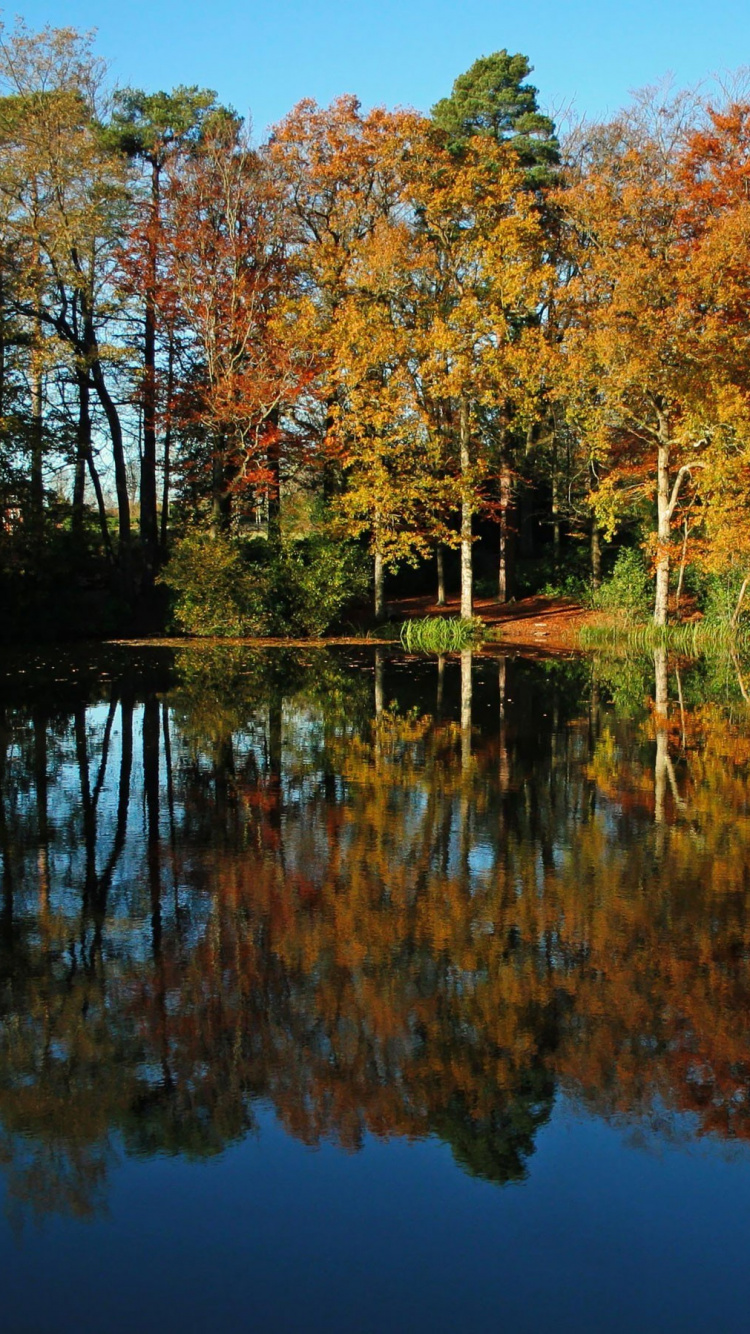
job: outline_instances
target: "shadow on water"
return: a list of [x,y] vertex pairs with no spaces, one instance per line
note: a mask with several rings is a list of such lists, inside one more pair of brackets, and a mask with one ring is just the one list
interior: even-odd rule
[[102,1209],[117,1145],[130,1155],[214,1156],[253,1129],[259,1099],[272,1104],[283,1127],[308,1145],[326,1139],[355,1151],[366,1136],[440,1137],[466,1172],[499,1184],[522,1180],[558,1090],[602,1116],[634,1125],[736,1139],[750,1138],[750,926],[746,902],[750,860],[750,732],[742,696],[655,651],[652,662],[612,671],[608,664],[462,655],[419,660],[388,651],[225,651],[112,654],[97,665],[30,660],[3,683],[0,713],[0,1156],[13,1209],[40,1215],[53,1211],[86,1217]]

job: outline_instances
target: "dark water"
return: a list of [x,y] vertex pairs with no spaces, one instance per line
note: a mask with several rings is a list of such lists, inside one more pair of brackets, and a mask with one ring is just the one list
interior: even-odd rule
[[3,1331],[698,1331],[747,1329],[750,1292],[750,720],[736,666],[679,668],[665,659],[615,664],[480,657],[418,662],[372,652],[125,651],[85,658],[15,658],[0,670],[0,1318]]

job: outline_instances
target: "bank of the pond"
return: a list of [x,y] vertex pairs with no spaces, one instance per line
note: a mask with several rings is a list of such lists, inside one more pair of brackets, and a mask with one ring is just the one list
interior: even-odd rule
[[[584,626],[607,626],[611,619],[608,615],[586,609],[573,599],[539,595],[503,604],[491,598],[477,598],[474,602],[474,611],[485,627],[486,641],[518,648],[545,649],[551,652],[579,649],[581,632]],[[457,617],[460,613],[459,598],[450,597],[442,607],[432,597],[416,597],[392,602],[388,607],[389,614],[395,622],[431,616]]]
[[[488,598],[475,599],[475,614],[485,628],[485,636],[481,643],[483,648],[506,645],[514,649],[552,652],[582,651],[581,633],[584,628],[593,627],[604,631],[612,624],[612,617],[584,608],[573,599],[539,596],[504,604]],[[307,638],[261,637],[164,636],[110,639],[104,642],[114,646],[180,648],[210,648],[250,645],[262,648],[370,647],[396,647],[399,642],[399,632],[404,622],[432,617],[457,618],[460,614],[460,600],[451,596],[442,607],[432,597],[413,597],[388,603],[388,623],[381,631],[376,628],[360,634],[322,636]]]

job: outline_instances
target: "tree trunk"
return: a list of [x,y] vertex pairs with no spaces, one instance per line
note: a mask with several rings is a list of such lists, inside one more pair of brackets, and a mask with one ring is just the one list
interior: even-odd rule
[[47,716],[42,708],[36,707],[32,711],[34,738],[34,772],[37,816],[39,889],[40,910],[45,914],[49,907],[50,880],[48,797],[47,748]]
[[377,622],[383,621],[386,615],[385,592],[385,574],[383,558],[380,552],[376,549],[374,556],[374,615]]
[[224,437],[220,436],[217,442],[212,458],[212,498],[211,525],[210,529],[212,537],[228,533],[231,525],[231,496],[227,487],[224,458],[225,444]]
[[472,745],[472,654],[471,650],[462,650],[461,655],[461,751],[462,769],[466,769],[471,761]]
[[591,574],[592,586],[594,590],[599,589],[601,585],[601,547],[600,532],[595,515],[592,514],[590,547],[591,563]]
[[660,429],[657,458],[657,547],[654,612],[653,621],[656,626],[666,626],[668,618],[668,606],[670,559],[669,545],[670,541],[669,449],[664,430]]
[[5,323],[6,315],[5,286],[3,272],[0,268],[0,419],[5,415],[5,393],[6,371],[6,342]]
[[380,717],[384,709],[384,661],[382,648],[378,647],[375,650],[374,693],[375,715],[376,719]]
[[665,818],[665,803],[667,788],[669,763],[668,744],[668,670],[666,649],[662,647],[654,650],[655,684],[655,710],[654,719],[656,731],[656,750],[654,780],[655,820],[656,825],[663,825]]
[[555,571],[559,569],[561,553],[561,531],[559,497],[559,481],[557,469],[557,461],[555,457],[553,464],[551,507],[553,526],[553,556]]
[[510,517],[512,502],[512,481],[509,467],[505,461],[501,464],[500,481],[499,553],[498,572],[498,600],[502,603],[507,601],[511,594],[511,540]]
[[510,768],[507,738],[506,713],[507,689],[507,660],[504,656],[499,662],[498,671],[499,701],[499,736],[498,740],[499,752],[498,775],[500,790],[502,794],[508,793],[510,786]]
[[689,520],[687,515],[684,520],[683,540],[675,600],[675,614],[679,621],[679,612],[682,593],[687,560],[687,551],[689,535]]
[[72,508],[72,531],[80,537],[83,527],[85,492],[85,485],[87,462],[92,446],[92,433],[90,409],[90,393],[87,373],[76,370],[76,381],[79,403],[76,448],[76,456]]
[[[533,493],[529,484],[523,481],[518,488],[517,514],[518,518],[518,545],[521,556],[525,559],[532,559],[535,554],[535,538],[533,516]],[[559,544],[559,522],[558,524],[558,546]]]
[[31,520],[37,533],[43,520],[44,494],[43,469],[43,378],[41,364],[41,353],[37,343],[39,336],[37,332],[31,356],[30,375],[31,397],[31,456],[30,479],[30,500]]
[[750,575],[746,575],[743,581],[733,615],[731,619],[732,626],[737,626],[746,592],[750,579]]
[[444,606],[446,601],[445,584],[444,549],[442,543],[438,543],[436,547],[437,583],[437,606]]
[[[91,376],[97,396],[106,416],[111,440],[118,511],[119,562],[126,585],[129,585],[131,562],[131,521],[122,427],[117,408],[112,399],[105,382],[102,368],[97,355],[91,362]],[[95,339],[91,344],[96,348]]]
[[162,931],[159,811],[160,805],[159,765],[160,761],[160,711],[157,695],[149,693],[143,705],[142,746],[143,776],[147,826],[146,831],[147,861],[151,908],[152,951],[155,958],[160,956]]
[[461,581],[460,614],[463,619],[471,619],[473,611],[472,521],[473,515],[473,507],[470,489],[470,478],[471,460],[468,405],[465,399],[461,399],[459,411],[460,463],[462,491],[461,506]]
[[107,517],[106,506],[100,479],[93,454],[92,437],[92,424],[90,410],[90,386],[86,371],[76,370],[76,377],[79,399],[79,414],[77,432],[77,450],[76,473],[73,502],[73,516],[74,528],[81,529],[83,516],[85,491],[85,474],[80,471],[87,467],[96,501],[100,528],[104,550],[109,560],[114,559]]
[[174,333],[170,328],[169,339],[166,394],[167,398],[165,427],[164,432],[162,496],[160,534],[160,553],[161,559],[165,559],[167,551],[169,527],[169,505],[172,427],[172,398],[174,390]]
[[281,496],[280,473],[280,452],[278,434],[278,413],[276,409],[271,415],[271,423],[273,434],[267,450],[267,465],[269,476],[267,495],[268,530],[268,542],[277,548],[281,542]]
[[139,529],[144,560],[146,584],[151,582],[158,560],[158,529],[156,463],[157,440],[156,365],[156,336],[157,230],[160,213],[160,168],[156,162],[152,162],[151,189],[151,223],[147,246],[147,266],[144,321],[143,444],[140,465],[140,510]]

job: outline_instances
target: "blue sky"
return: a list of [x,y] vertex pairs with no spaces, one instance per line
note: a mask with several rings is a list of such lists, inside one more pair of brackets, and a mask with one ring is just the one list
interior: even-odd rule
[[620,0],[528,0],[524,5],[503,0],[365,0],[357,5],[339,0],[283,0],[262,4],[255,0],[125,0],[111,5],[98,0],[30,0],[17,10],[4,10],[6,21],[19,11],[32,29],[49,24],[98,29],[98,51],[110,60],[116,81],[156,89],[187,83],[210,87],[244,114],[251,113],[257,135],[305,95],[326,103],[343,92],[355,92],[365,104],[408,105],[427,111],[477,56],[503,47],[529,55],[542,104],[554,111],[573,102],[577,110],[593,117],[618,109],[631,90],[657,81],[670,71],[682,86],[750,63],[750,3],[746,0]]

